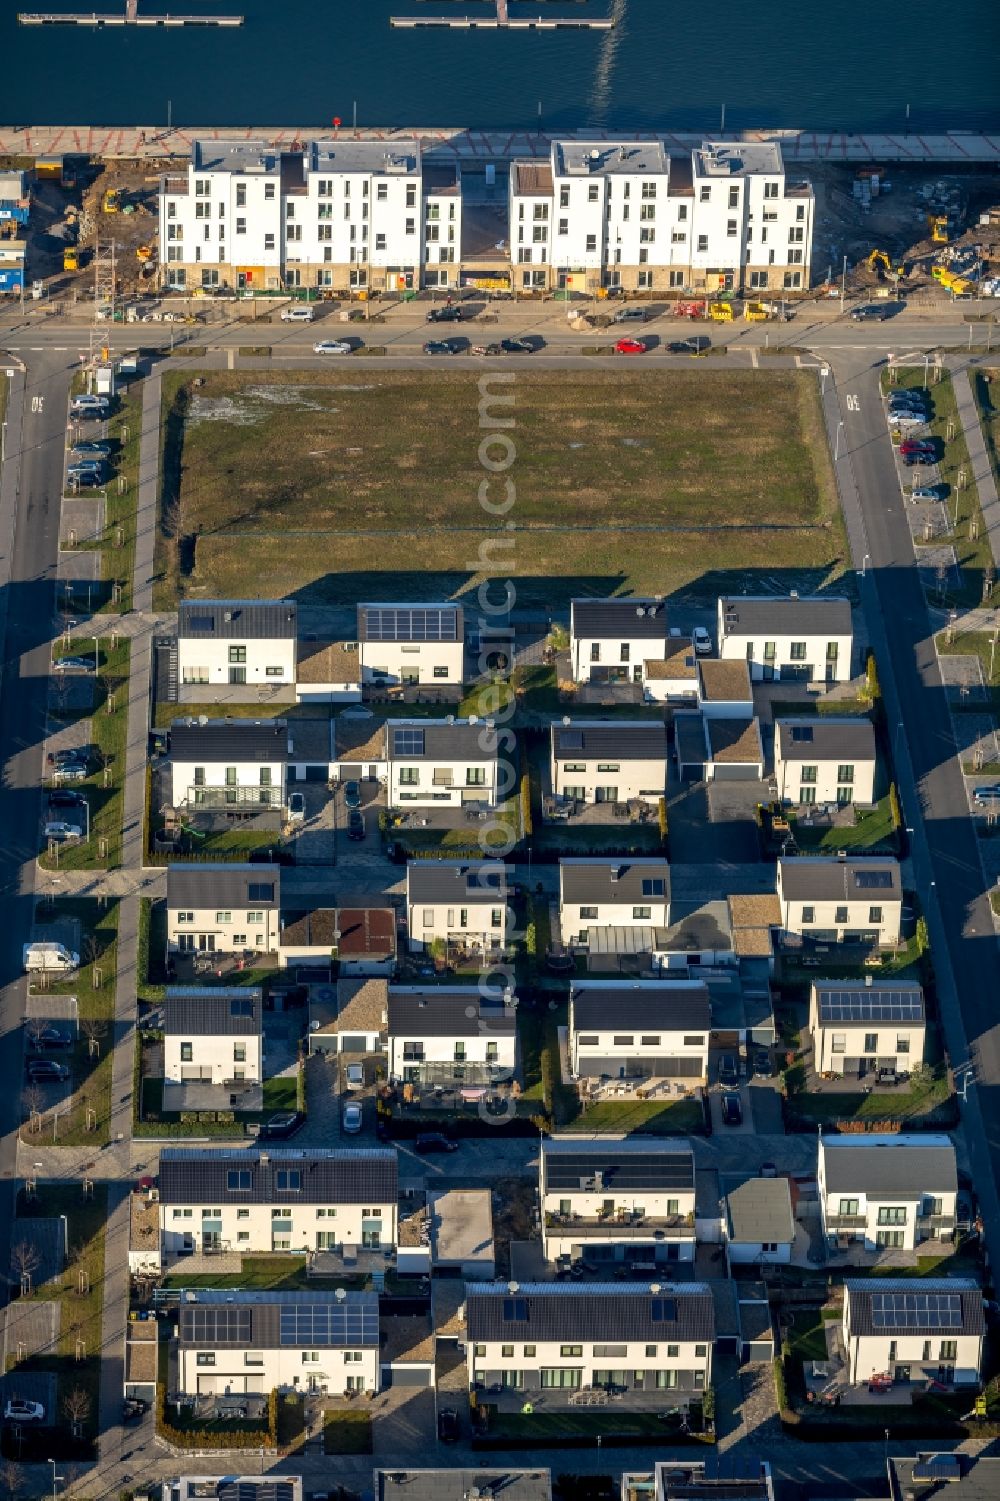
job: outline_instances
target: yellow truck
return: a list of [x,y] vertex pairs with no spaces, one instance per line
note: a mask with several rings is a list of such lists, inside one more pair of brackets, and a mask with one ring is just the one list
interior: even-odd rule
[[120,194],[118,190],[108,188],[104,193],[102,201],[102,212],[106,214],[118,214],[120,207]]
[[745,304],[744,316],[749,323],[766,321],[772,316],[771,309],[763,303],[758,301],[750,301]]
[[931,215],[928,219],[932,242],[937,243],[948,243],[951,235],[951,228],[949,219],[947,215]]
[[77,248],[67,246],[63,252],[63,268],[64,272],[74,272],[79,270],[79,254]]

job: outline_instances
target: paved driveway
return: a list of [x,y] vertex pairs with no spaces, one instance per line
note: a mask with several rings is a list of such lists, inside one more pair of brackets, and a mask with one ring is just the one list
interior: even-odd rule
[[759,782],[734,783],[672,782],[668,790],[669,837],[671,860],[677,863],[755,863],[761,858],[754,812],[756,803],[763,799],[764,789]]

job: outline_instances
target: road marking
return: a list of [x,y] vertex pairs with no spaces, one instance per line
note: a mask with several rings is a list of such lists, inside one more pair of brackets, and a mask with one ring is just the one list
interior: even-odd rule
[[53,352],[69,352],[69,346],[53,346]]
[[29,346],[29,352],[44,352],[44,346]]
[[848,412],[856,413],[860,413],[860,398],[855,394],[850,393],[845,396],[846,408]]

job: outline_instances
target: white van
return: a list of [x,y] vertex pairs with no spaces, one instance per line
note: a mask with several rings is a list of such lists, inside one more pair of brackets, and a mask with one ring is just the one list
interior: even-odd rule
[[72,398],[71,405],[71,414],[79,416],[107,417],[110,412],[110,403],[107,396],[92,394],[80,394]]
[[297,304],[283,309],[280,315],[281,321],[314,322],[314,310],[310,305]]
[[28,973],[41,971],[61,973],[79,969],[80,955],[70,951],[61,944],[52,942],[27,943],[23,947],[23,968]]

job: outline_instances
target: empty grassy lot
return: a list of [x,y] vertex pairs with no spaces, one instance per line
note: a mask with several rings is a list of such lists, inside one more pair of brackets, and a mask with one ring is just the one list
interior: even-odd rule
[[[843,570],[847,553],[814,382],[793,372],[670,371],[537,372],[518,366],[509,385],[494,380],[493,393],[513,395],[513,406],[493,405],[480,429],[479,369],[401,372],[365,366],[313,374],[207,373],[198,389],[180,371],[164,376],[163,499],[157,555],[157,601],[166,607],[179,596],[238,596],[257,591],[264,577],[270,594],[291,593],[318,602],[349,603],[368,597],[448,597],[489,575],[517,578],[518,602],[546,605],[570,595],[626,589],[667,593],[688,587],[706,596],[737,585],[745,568],[775,575],[779,586],[815,584]],[[502,436],[483,456],[504,472],[490,474],[481,461],[480,442],[491,423]],[[478,496],[483,481],[495,507],[516,490],[511,509],[487,515]]]

